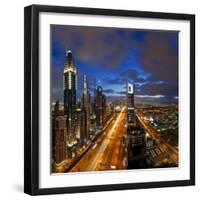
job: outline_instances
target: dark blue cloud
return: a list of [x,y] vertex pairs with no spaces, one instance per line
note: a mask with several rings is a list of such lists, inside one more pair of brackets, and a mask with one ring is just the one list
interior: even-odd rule
[[143,41],[144,43],[145,36],[145,32],[143,31],[136,31],[134,32],[133,32],[132,36],[134,40],[135,40],[142,43]]
[[[132,80],[135,84],[136,90],[140,95],[163,95],[168,99],[178,95],[178,32],[164,31],[158,31],[126,29],[93,27],[69,26],[52,25],[51,28],[52,76],[52,91],[53,99],[61,98],[62,94],[62,86],[63,82],[62,78],[63,68],[66,59],[65,52],[66,49],[71,49],[73,52],[75,62],[79,74],[85,73],[89,78],[90,91],[93,92],[95,86],[99,81],[105,92],[110,95],[119,94],[123,95],[125,90],[124,86],[128,80]],[[82,78],[78,78],[78,85],[80,89],[82,86]]]
[[116,92],[112,89],[104,89],[103,92],[107,94],[114,94]]

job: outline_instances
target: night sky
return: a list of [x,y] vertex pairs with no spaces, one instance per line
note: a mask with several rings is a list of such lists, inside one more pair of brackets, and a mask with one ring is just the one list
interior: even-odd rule
[[74,60],[79,74],[78,83],[80,89],[82,85],[81,77],[84,72],[88,77],[91,91],[95,81],[102,86],[104,92],[108,98],[122,98],[125,94],[125,85],[128,80],[135,84],[135,94],[138,101],[169,102],[173,102],[177,101],[178,95],[178,32],[127,29],[96,27],[66,26],[55,25],[51,25],[51,52],[52,56],[51,67],[51,89],[52,101],[58,100],[63,101],[63,69],[66,58],[66,50],[71,49],[73,54]]

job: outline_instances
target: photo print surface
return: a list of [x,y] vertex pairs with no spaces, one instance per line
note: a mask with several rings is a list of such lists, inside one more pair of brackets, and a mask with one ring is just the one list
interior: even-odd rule
[[67,173],[101,171],[131,170],[138,169],[167,168],[179,166],[179,147],[178,142],[179,138],[178,123],[178,31],[163,31],[100,27],[57,25],[52,24],[50,29],[51,33],[51,103],[51,149],[51,173]]

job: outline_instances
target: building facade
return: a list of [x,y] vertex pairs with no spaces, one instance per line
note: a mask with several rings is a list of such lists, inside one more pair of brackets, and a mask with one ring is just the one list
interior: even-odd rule
[[102,87],[101,86],[97,86],[94,103],[95,108],[96,122],[97,127],[102,127],[106,121],[106,98],[104,94],[103,93]]
[[85,130],[84,124],[85,126],[85,121],[86,121],[84,113],[81,108],[82,107],[78,107],[76,111],[77,118],[76,123],[76,135],[79,140],[79,146],[81,146],[85,143],[86,137],[84,129]]
[[77,72],[75,64],[73,58],[72,52],[73,51],[69,50],[67,51],[66,52],[66,61],[64,67],[63,79],[64,85],[64,114],[66,117],[66,131],[67,129],[66,138],[67,136],[66,142],[68,147],[72,147],[74,144],[76,140],[76,133],[75,129],[76,121],[76,101],[77,81]]
[[83,120],[84,118],[83,123],[83,131],[82,135],[85,135],[84,140],[88,140],[89,139],[90,129],[90,107],[91,109],[90,102],[90,96],[88,88],[88,83],[86,75],[84,73],[84,81],[83,85],[84,85],[82,97],[82,110]]
[[[66,135],[66,118],[65,116],[57,115],[57,112],[55,112],[55,113],[52,117],[52,145],[53,149],[52,154],[53,161],[56,166],[60,165],[61,163],[65,161],[67,156],[66,143],[65,137]],[[56,106],[55,109],[58,109]]]
[[102,125],[104,126],[107,120],[107,106],[106,97],[103,93],[102,98]]
[[143,160],[145,159],[146,151],[145,132],[140,123],[137,117],[135,112],[134,97],[134,85],[130,83],[128,83],[127,86],[126,105],[127,103],[127,121],[128,149],[128,165],[132,168],[133,166],[137,168],[137,167],[141,167],[143,166],[140,166],[144,164]]

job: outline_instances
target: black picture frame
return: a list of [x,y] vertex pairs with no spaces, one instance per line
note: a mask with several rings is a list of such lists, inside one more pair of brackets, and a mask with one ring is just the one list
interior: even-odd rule
[[[123,10],[98,9],[94,8],[68,7],[39,5],[32,5],[24,8],[24,14],[24,91],[24,192],[31,195],[39,195],[54,194],[67,193],[88,192],[131,189],[154,188],[180,186],[195,185],[195,15],[187,14],[164,13],[158,12],[129,11]],[[183,20],[188,20],[190,24],[190,180],[185,180],[137,183],[119,184],[100,185],[73,187],[51,188],[45,188],[43,189],[39,188],[39,85],[40,87],[39,78],[39,12],[62,13],[68,13],[85,14],[107,16],[119,16],[134,17],[147,18],[160,19]]]

